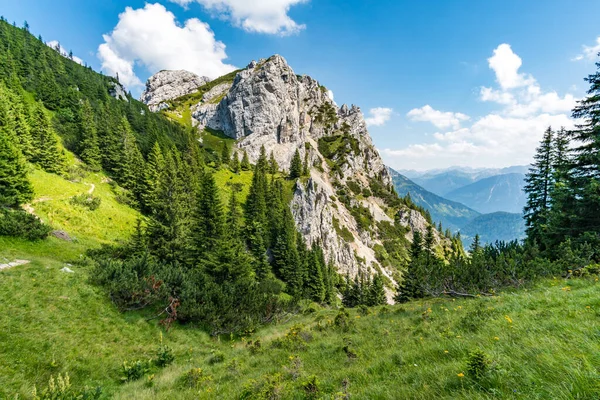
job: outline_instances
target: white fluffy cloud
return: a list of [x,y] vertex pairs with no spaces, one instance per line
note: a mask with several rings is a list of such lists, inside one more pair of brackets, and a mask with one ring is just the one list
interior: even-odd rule
[[[68,58],[70,53],[58,42],[58,41],[54,40],[52,41],[46,42],[46,45],[57,51],[63,56]],[[78,57],[73,55],[71,59],[81,65],[85,64],[84,63],[82,59]]]
[[509,44],[500,44],[494,51],[493,56],[488,59],[489,67],[495,72],[497,81],[502,89],[511,89],[529,85],[533,82],[533,78],[529,75],[525,74],[519,72],[522,62],[521,58],[513,52]]
[[244,0],[170,0],[170,1],[186,7],[191,3],[195,2],[203,6],[208,10],[215,13],[220,17],[231,21],[234,25],[242,28],[247,31],[260,33],[288,35],[296,33],[305,28],[305,25],[297,23],[288,16],[289,9],[294,5],[307,2],[310,0],[262,0],[258,1]]
[[430,122],[431,123],[438,128],[450,128],[457,129],[460,125],[461,121],[466,121],[470,119],[467,115],[460,113],[448,112],[444,112],[433,109],[430,105],[426,105],[420,108],[416,108],[409,111],[407,115],[411,120],[416,121]]
[[376,107],[378,108],[373,108],[369,110],[369,116],[365,120],[368,126],[382,126],[390,119],[393,112],[392,108]]
[[102,70],[111,75],[119,75],[121,83],[129,87],[141,86],[142,82],[134,72],[135,65],[145,67],[152,72],[164,69],[186,69],[199,75],[215,78],[231,71],[235,68],[223,62],[227,57],[224,44],[216,39],[209,25],[195,18],[187,20],[183,25],[178,24],[173,13],[169,12],[162,4],[146,4],[144,8],[136,9],[128,7],[119,16],[119,22],[111,33],[103,36],[105,42],[98,47],[98,56],[102,63]]
[[592,46],[583,45],[582,48],[582,53],[579,54],[572,59],[572,61],[578,61],[586,59],[587,60],[595,60],[598,56],[599,51],[600,53],[600,37],[596,38],[596,43]]
[[440,131],[432,135],[433,141],[429,143],[414,144],[402,149],[386,149],[382,151],[391,167],[423,169],[440,168],[458,165],[477,167],[500,167],[530,163],[535,150],[544,131],[549,125],[558,130],[561,126],[572,129],[574,122],[569,115],[577,100],[572,94],[561,96],[554,91],[544,92],[537,81],[530,75],[519,71],[522,63],[521,58],[513,52],[508,44],[502,44],[494,50],[493,56],[488,59],[489,68],[495,72],[498,87],[481,87],[479,94],[479,100],[496,104],[498,109],[487,115],[474,119],[470,126],[461,127],[460,122],[469,119],[465,114],[437,111],[428,106],[411,110],[407,116],[413,120],[432,122]]

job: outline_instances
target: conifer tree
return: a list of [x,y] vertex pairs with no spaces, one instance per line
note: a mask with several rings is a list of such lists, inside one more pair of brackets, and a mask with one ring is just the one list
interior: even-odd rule
[[303,287],[302,274],[298,269],[299,259],[296,241],[296,230],[295,223],[292,216],[290,208],[285,206],[281,230],[273,246],[272,252],[274,269],[276,273],[282,280],[288,284],[288,293],[294,296],[299,296]]
[[194,221],[192,233],[192,259],[197,262],[201,261],[211,250],[216,248],[219,242],[223,240],[224,228],[223,212],[217,186],[214,177],[211,173],[206,172],[202,176],[200,182],[200,187],[194,213]]
[[229,165],[231,161],[231,154],[230,149],[226,142],[223,142],[223,143],[221,151],[221,162],[226,165]]
[[172,153],[168,150],[165,155],[164,169],[161,173],[154,199],[150,206],[152,210],[147,229],[149,247],[152,253],[166,263],[182,260],[188,235],[186,218],[183,205],[183,187],[184,183],[180,182],[177,167],[177,163]]
[[527,196],[527,202],[524,210],[524,214],[527,236],[530,241],[542,244],[547,226],[547,222],[551,198],[550,195],[553,184],[553,153],[554,133],[549,126],[544,134],[542,141],[534,156],[534,161],[525,179],[526,184],[523,189]]
[[142,197],[143,203],[146,210],[156,201],[156,197],[161,177],[161,173],[163,173],[165,166],[165,162],[160,145],[156,142],[155,142],[148,156],[145,172],[144,191]]
[[596,63],[597,71],[585,79],[589,84],[588,97],[578,102],[578,104],[573,110],[572,117],[581,121],[576,130],[570,131],[569,136],[570,141],[575,144],[573,169],[571,173],[572,185],[575,189],[577,202],[577,207],[576,211],[577,219],[573,225],[575,236],[579,236],[587,232],[596,236],[600,229],[600,179],[600,63]]
[[[254,170],[252,181],[246,203],[246,219],[248,227],[251,231],[249,235],[250,240],[256,240],[259,230],[262,237],[261,241],[265,246],[268,242],[269,234],[267,216],[267,199],[268,185],[266,175],[267,162],[264,147],[262,147],[260,155]],[[262,255],[254,254],[258,257]],[[254,247],[251,242],[251,247]]]
[[292,159],[291,162],[289,175],[290,179],[295,179],[299,178],[302,174],[302,163],[299,152],[300,151],[296,150]]
[[15,207],[32,199],[34,193],[31,185],[27,178],[27,169],[24,158],[19,150],[11,140],[4,127],[0,126],[0,207]]
[[239,157],[237,152],[235,152],[232,157],[231,160],[230,166],[233,172],[235,173],[239,173],[240,171],[240,162]]
[[244,150],[242,159],[241,164],[241,169],[244,171],[249,171],[251,168],[247,152],[248,151]]
[[101,159],[96,127],[94,116],[94,112],[88,100],[86,99],[81,106],[79,110],[79,125],[81,141],[80,142],[80,155],[83,161],[93,170],[100,170],[101,166]]
[[396,302],[403,303],[413,299],[422,298],[424,295],[421,279],[422,267],[421,269],[422,257],[424,252],[423,245],[423,241],[420,232],[414,231],[413,242],[411,246],[411,258],[406,272],[397,289],[397,292],[394,298]]
[[64,171],[66,163],[66,158],[59,145],[59,140],[51,127],[50,121],[42,105],[39,101],[34,107],[31,117],[30,125],[31,129],[31,134],[35,148],[37,149],[35,156],[32,161],[39,165],[46,171],[59,174]]
[[308,176],[309,174],[309,154],[308,150],[306,150],[302,167],[302,176]]
[[384,280],[381,271],[374,276],[369,288],[368,306],[376,306],[386,304],[387,302],[384,285]]
[[308,269],[306,279],[306,297],[318,303],[322,303],[326,297],[326,290],[324,276],[324,272],[325,266],[322,252],[317,244],[313,244],[312,249],[308,252],[308,264],[307,262]]
[[277,173],[279,170],[279,166],[276,160],[275,159],[273,152],[270,153],[269,166],[269,173],[273,175]]

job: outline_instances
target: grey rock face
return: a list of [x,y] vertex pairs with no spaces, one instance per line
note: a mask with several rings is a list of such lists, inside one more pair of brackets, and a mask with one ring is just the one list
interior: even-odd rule
[[127,101],[127,95],[122,85],[114,82],[111,82],[111,86],[109,89],[109,93],[110,95],[118,100],[122,100]]
[[165,108],[161,105],[164,101],[174,99],[193,92],[199,87],[211,81],[206,77],[201,77],[188,71],[182,70],[163,70],[150,77],[146,83],[146,89],[142,94],[140,100],[144,103],[149,106],[150,110],[155,112]]

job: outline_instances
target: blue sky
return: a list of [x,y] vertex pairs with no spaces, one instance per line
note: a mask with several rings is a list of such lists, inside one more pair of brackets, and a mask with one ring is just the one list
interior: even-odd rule
[[252,3],[248,0],[157,0],[148,2],[133,0],[76,1],[0,0],[2,14],[10,21],[28,21],[34,34],[41,34],[46,41],[56,40],[95,69],[113,73],[117,70],[134,94],[139,94],[147,77],[159,69],[184,68],[215,77],[234,67],[244,67],[249,61],[277,53],[284,56],[297,73],[309,74],[333,91],[337,104],[354,103],[361,107],[367,118],[374,141],[387,163],[396,168],[428,169],[462,165],[476,167],[498,167],[528,163],[545,126],[571,126],[569,109],[585,92],[584,76],[595,71],[595,54],[600,50],[597,17],[600,13],[600,2],[592,0],[569,1],[547,0],[449,1],[263,0]]

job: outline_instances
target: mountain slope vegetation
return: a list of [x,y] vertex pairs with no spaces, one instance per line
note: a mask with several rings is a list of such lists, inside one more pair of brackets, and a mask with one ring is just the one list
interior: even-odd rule
[[[427,213],[409,198],[399,198],[367,131],[359,108],[337,107],[326,95],[326,89],[310,77],[295,75],[282,57],[274,56],[241,70],[220,102],[197,104],[199,113],[214,126],[200,126],[164,112],[155,113],[125,93],[116,79],[102,76],[60,54],[30,34],[28,25],[19,28],[0,20],[0,248],[0,398],[53,399],[237,398],[241,399],[346,398],[597,398],[600,363],[597,336],[599,264],[597,207],[595,119],[572,139],[587,144],[571,154],[564,133],[546,149],[553,157],[540,156],[528,177],[528,239],[484,245],[476,234],[467,254],[458,235],[438,232]],[[281,127],[281,105],[269,113],[252,97],[276,87],[289,100],[306,99],[303,114],[293,112]],[[239,104],[249,104],[259,118],[223,121],[216,117]],[[595,97],[576,113],[586,119],[597,109]],[[191,112],[197,94],[175,105]],[[537,201],[539,193],[550,186],[546,203]],[[566,153],[575,163],[562,164]]]

